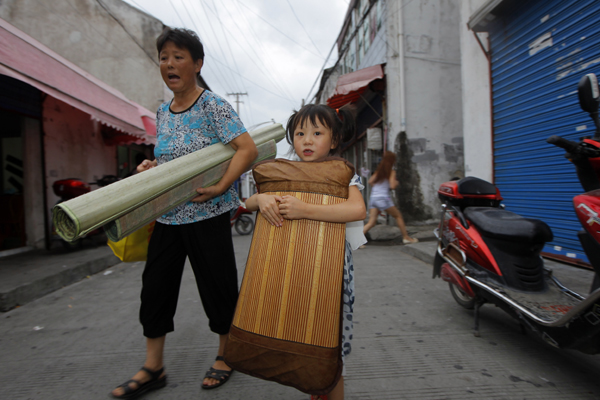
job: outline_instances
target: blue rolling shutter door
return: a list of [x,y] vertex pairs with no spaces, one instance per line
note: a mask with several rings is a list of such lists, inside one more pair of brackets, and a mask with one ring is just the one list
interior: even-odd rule
[[600,75],[600,1],[590,0],[571,1],[547,0],[522,2],[496,20],[490,31],[492,59],[495,182],[502,194],[507,209],[527,217],[541,219],[551,226],[555,240],[543,250],[547,252],[587,261],[576,235],[581,228],[573,209],[572,197],[583,192],[577,179],[574,166],[564,157],[564,151],[546,143],[546,137],[557,135],[576,141],[583,136],[594,135],[593,121],[578,106],[577,83],[584,74],[592,72]]

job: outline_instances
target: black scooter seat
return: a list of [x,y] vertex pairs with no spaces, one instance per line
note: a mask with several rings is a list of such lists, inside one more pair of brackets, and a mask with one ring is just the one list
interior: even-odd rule
[[514,242],[541,243],[545,243],[553,240],[553,235],[549,226],[541,220],[526,218],[507,210],[487,207],[467,207],[464,212],[466,217],[478,230],[484,236]]
[[460,179],[457,183],[459,193],[465,195],[495,195],[497,191],[496,187],[492,184],[486,181],[479,178],[473,177],[467,177]]

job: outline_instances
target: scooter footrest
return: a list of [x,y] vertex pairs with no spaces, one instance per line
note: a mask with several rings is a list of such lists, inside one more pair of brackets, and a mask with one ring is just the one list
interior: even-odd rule
[[486,282],[486,285],[502,296],[506,297],[519,305],[539,319],[541,323],[552,324],[557,322],[582,302],[566,293],[558,287],[552,281],[548,281],[548,290],[541,292],[524,292],[512,290],[513,289],[490,282]]

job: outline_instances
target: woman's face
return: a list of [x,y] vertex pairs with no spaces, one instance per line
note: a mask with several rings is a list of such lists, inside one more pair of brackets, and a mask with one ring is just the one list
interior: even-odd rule
[[331,149],[335,147],[331,130],[322,124],[320,120],[317,117],[315,127],[308,119],[304,121],[303,126],[297,126],[294,132],[293,145],[296,153],[302,161],[318,161],[328,156]]
[[202,60],[194,61],[190,53],[187,49],[178,47],[172,42],[168,41],[164,45],[159,55],[159,62],[161,74],[164,81],[171,91],[175,93],[183,93],[195,89],[197,85],[196,78],[202,67]]

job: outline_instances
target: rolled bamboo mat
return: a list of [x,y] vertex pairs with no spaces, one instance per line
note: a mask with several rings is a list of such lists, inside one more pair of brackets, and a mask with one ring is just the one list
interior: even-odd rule
[[[65,241],[73,241],[102,226],[132,211],[214,167],[231,159],[235,152],[231,146],[218,143],[208,147],[117,182],[73,199],[57,204],[53,209],[53,220],[56,231]],[[281,140],[285,135],[285,131],[281,124],[275,124],[255,130],[249,133],[256,144],[260,145],[272,140]]]
[[[196,191],[197,188],[210,186],[216,184],[224,174],[230,164],[230,160],[215,166],[183,183],[178,186],[119,218],[104,225],[104,229],[108,239],[117,242],[143,226],[163,215],[172,209],[190,200],[199,195]],[[272,140],[258,146],[258,155],[254,163],[275,158],[277,151],[276,141]]]

